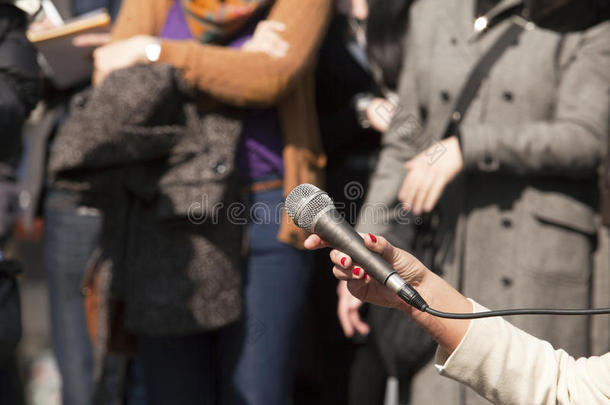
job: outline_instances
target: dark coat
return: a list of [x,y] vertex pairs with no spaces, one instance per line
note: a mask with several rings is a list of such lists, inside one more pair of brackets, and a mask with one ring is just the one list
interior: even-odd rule
[[14,185],[15,175],[15,169],[21,153],[21,128],[24,121],[37,102],[39,85],[36,52],[25,36],[25,29],[27,22],[25,13],[13,6],[6,4],[0,4],[0,247],[3,240],[8,234],[13,218],[16,189]]
[[[585,31],[564,35],[538,28],[523,32],[517,43],[508,48],[489,73],[463,120],[460,130],[465,170],[444,192],[439,204],[441,235],[444,239],[435,261],[447,279],[469,296],[490,308],[539,307],[587,307],[591,299],[592,252],[595,246],[597,199],[596,172],[604,153],[608,127],[610,68],[610,23],[602,23]],[[384,136],[380,162],[371,181],[367,202],[394,207],[405,173],[403,163],[443,136],[444,128],[461,85],[478,59],[510,23],[506,18],[478,38],[473,31],[474,0],[421,0],[412,7],[405,67],[400,87],[400,106],[389,130]],[[589,341],[588,317],[514,317],[510,320],[525,330],[577,356],[587,354]],[[382,218],[369,209],[360,218],[360,231],[380,233],[400,242],[405,229],[395,211]],[[444,390],[422,378],[419,386],[416,380],[415,393],[428,384],[428,396],[416,396],[412,403],[461,403],[459,396],[443,395]],[[519,1],[503,0],[495,10],[505,9]]]
[[229,109],[219,109],[200,114],[193,94],[183,85],[176,70],[167,64],[135,67],[113,73],[98,87],[75,98],[68,119],[55,138],[50,159],[50,169],[56,187],[83,191],[85,204],[102,209],[104,220],[101,243],[104,258],[111,261],[113,269],[113,292],[125,301],[126,328],[139,334],[156,335],[183,334],[220,327],[237,319],[241,311],[240,243],[242,229],[226,215],[227,204],[238,200],[238,183],[234,166],[234,157],[241,129],[241,120]]

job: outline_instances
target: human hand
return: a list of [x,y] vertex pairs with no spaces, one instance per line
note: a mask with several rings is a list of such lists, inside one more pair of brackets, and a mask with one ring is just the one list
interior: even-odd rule
[[441,146],[444,150],[443,155],[436,160],[432,160],[440,145],[435,144],[406,162],[404,166],[408,171],[398,194],[398,200],[403,203],[404,210],[412,210],[413,214],[418,215],[424,212],[430,212],[436,205],[445,188],[457,175],[463,168],[463,160],[457,136],[452,136],[440,142]]
[[75,47],[98,47],[106,45],[110,40],[110,33],[90,33],[88,34],[82,34],[77,36],[73,38],[72,43]]
[[157,41],[155,38],[147,35],[138,35],[128,39],[117,41],[98,48],[94,52],[94,63],[95,71],[93,81],[95,85],[100,84],[111,72],[138,64],[147,62],[145,51],[146,46]]
[[[333,274],[340,280],[345,280],[348,291],[359,300],[382,306],[405,309],[406,304],[396,295],[384,286],[367,275],[363,269],[354,264],[349,256],[334,248],[330,253],[330,258],[334,265]],[[401,278],[416,288],[421,284],[430,272],[421,262],[404,250],[394,247],[384,237],[361,234],[367,247],[372,251],[381,255],[398,273]],[[305,248],[312,250],[330,246],[317,235],[313,234],[308,237],[304,244]]]
[[[448,353],[452,353],[464,337],[470,324],[470,320],[464,319],[449,319],[439,318],[420,311],[405,303],[389,289],[366,275],[365,270],[353,266],[352,259],[344,253],[335,249],[330,252],[331,259],[334,264],[333,273],[339,280],[345,280],[348,291],[355,297],[363,301],[382,306],[391,307],[400,309],[411,317],[445,349]],[[361,234],[368,249],[378,254],[393,267],[401,278],[414,287],[432,308],[446,312],[468,313],[472,312],[472,304],[462,295],[443,279],[429,270],[417,259],[405,251],[391,245],[385,238],[378,236]],[[305,248],[312,250],[326,247],[330,245],[314,233],[308,237],[304,243]]]
[[46,16],[42,19],[37,21],[33,21],[29,26],[28,29],[28,33],[35,33],[40,32],[54,28],[56,28],[58,25],[54,23],[52,19],[47,16]]
[[244,51],[251,52],[262,52],[274,58],[280,58],[285,56],[291,46],[278,34],[285,31],[285,24],[281,22],[270,20],[265,20],[258,23],[253,37],[244,44],[242,48]]
[[[333,273],[337,278],[344,281],[348,291],[351,295],[359,300],[382,306],[400,309],[408,315],[427,331],[448,353],[452,353],[459,344],[468,329],[470,320],[437,318],[426,313],[418,310],[405,303],[389,289],[367,275],[364,268],[354,267],[351,257],[335,249],[330,252],[331,259],[334,264]],[[430,271],[415,257],[403,250],[392,246],[385,238],[378,236],[361,234],[368,249],[379,254],[396,270],[400,277],[416,289],[431,307],[440,311],[464,313],[472,312],[472,306],[470,302],[443,279]],[[326,247],[330,245],[314,233],[308,237],[304,243],[305,248],[312,250]]]
[[396,109],[395,105],[386,99],[382,98],[373,98],[366,109],[366,114],[372,128],[383,134],[388,128]]
[[366,0],[337,0],[335,3],[335,9],[340,13],[347,16],[352,16],[358,19],[363,20],[367,20],[369,13],[369,8],[368,4]]
[[337,310],[337,314],[344,333],[346,337],[352,337],[356,331],[363,335],[367,335],[370,330],[369,326],[364,322],[362,320],[359,313],[359,309],[364,302],[353,296],[348,290],[346,281],[339,281],[337,288],[338,301]]

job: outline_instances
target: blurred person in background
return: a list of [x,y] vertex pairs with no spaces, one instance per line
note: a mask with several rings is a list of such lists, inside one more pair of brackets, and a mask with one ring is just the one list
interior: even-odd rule
[[[87,80],[64,89],[57,89],[50,77],[44,83],[42,115],[31,131],[26,157],[27,171],[23,193],[29,197],[22,200],[23,220],[28,227],[36,216],[42,214],[44,221],[44,269],[49,290],[52,343],[62,382],[62,404],[67,405],[78,405],[92,403],[94,392],[94,352],[87,329],[83,283],[87,263],[99,237],[102,220],[99,210],[85,205],[79,193],[57,189],[47,178],[47,153],[53,143],[53,138],[65,119],[69,102],[75,94],[91,84]],[[138,369],[136,363],[129,363],[128,370],[130,383],[124,391],[122,384],[122,360],[118,357],[108,363],[106,373],[115,377],[105,388],[107,397],[119,398],[133,404],[144,402],[143,384],[138,385]],[[55,0],[47,7],[55,7],[61,18],[66,21],[103,7],[115,18],[121,4],[120,0]],[[109,42],[109,34],[83,34],[74,38],[74,46],[97,47]],[[46,15],[42,20],[32,24],[30,31],[43,30],[55,25]]]
[[[429,265],[465,294],[496,308],[525,307],[559,307],[568,302],[575,307],[589,307],[591,300],[592,253],[596,244],[596,215],[598,200],[596,172],[602,156],[608,130],[610,68],[609,49],[610,24],[596,20],[573,32],[554,31],[529,24],[492,67],[463,117],[454,110],[462,85],[481,56],[511,24],[526,24],[518,15],[526,11],[521,1],[451,1],[421,0],[411,8],[404,66],[399,85],[399,107],[382,141],[382,151],[365,203],[381,204],[391,211],[381,218],[375,209],[362,210],[358,230],[382,234],[394,243],[403,243],[409,230],[393,207],[401,203],[414,221],[430,211],[435,235],[433,256]],[[519,327],[577,356],[589,355],[589,320],[585,317],[565,319],[515,317],[514,322]],[[479,403],[483,400],[457,384],[427,378],[435,372],[431,365],[415,377],[411,403]],[[603,3],[593,2],[585,4],[603,8]]]
[[9,236],[15,218],[17,193],[15,184],[16,170],[21,154],[21,128],[25,120],[36,104],[39,96],[39,73],[36,61],[36,51],[26,38],[25,32],[28,21],[27,14],[15,6],[12,1],[0,1],[0,224],[0,397],[3,403],[18,405],[23,403],[23,394],[17,365],[16,346],[20,336],[21,322],[19,309],[19,297],[14,263],[4,257],[2,250]]
[[[378,151],[380,134],[367,123],[362,126],[361,115],[357,111],[357,100],[362,95],[377,92],[377,87],[371,73],[364,43],[358,42],[364,38],[365,22],[368,12],[366,1],[353,1],[335,1],[335,11],[327,34],[320,51],[318,65],[316,69],[316,104],[322,141],[328,160],[325,182],[327,188],[337,198],[336,202],[348,220],[353,221],[362,201],[364,191]],[[345,373],[346,364],[351,364],[353,348],[346,344],[336,313],[327,311],[329,306],[337,306],[336,281],[324,270],[328,265],[327,255],[316,252],[316,270],[307,308],[304,343],[300,348],[299,373],[297,383],[297,403],[339,404],[347,402],[349,373]],[[350,188],[347,196],[346,186]]]
[[[268,218],[250,218],[246,237],[243,290],[244,307],[241,321],[234,323],[233,311],[219,323],[209,325],[197,320],[198,314],[190,315],[191,321],[171,325],[154,323],[155,315],[151,305],[163,298],[173,302],[181,299],[177,291],[152,289],[154,283],[136,277],[153,278],[153,273],[130,276],[138,290],[125,296],[127,316],[134,316],[133,308],[141,308],[142,317],[152,322],[128,325],[138,336],[139,352],[144,362],[148,398],[151,404],[181,403],[185,404],[214,403],[219,397],[228,404],[284,404],[290,402],[295,362],[293,354],[298,338],[305,297],[313,274],[313,256],[301,250],[305,233],[288,222],[280,207],[286,191],[303,182],[321,183],[325,160],[318,133],[314,102],[313,74],[317,52],[323,37],[332,7],[331,0],[226,1],[204,0],[183,1],[157,0],[144,7],[136,0],[124,1],[112,34],[112,42],[95,52],[96,82],[101,84],[111,72],[134,65],[159,62],[172,65],[182,73],[187,83],[200,92],[203,104],[236,106],[243,112],[243,130],[236,157],[248,207],[257,207],[271,214]],[[186,269],[168,266],[155,270],[155,279],[186,277]],[[163,309],[173,318],[183,319],[183,311],[207,311],[203,308],[192,309],[188,302],[177,302],[176,307]],[[217,287],[187,278],[186,286],[196,291]],[[188,263],[206,272],[215,272],[209,261]],[[227,357],[238,356],[230,370]]]
[[[379,135],[386,130],[397,105],[396,89],[404,58],[403,53],[409,11],[412,1],[402,0],[346,0],[336,2],[336,13],[320,55],[317,78],[317,100],[322,138],[328,158],[327,177],[327,188],[341,211],[351,223],[355,222],[368,186],[369,177],[376,164],[379,150]],[[392,334],[401,343],[402,353],[409,353],[405,348],[408,340],[417,341],[419,352],[423,352],[423,342],[426,338],[418,327],[398,312],[378,307],[364,308],[361,302],[346,291],[344,283],[337,284],[326,272],[318,271],[313,302],[316,307],[317,326],[326,340],[321,341],[319,378],[327,396],[342,395],[342,401],[352,404],[376,404],[384,401],[388,377],[393,376],[388,394],[396,389],[395,379],[399,377],[403,397],[408,397],[409,381],[421,361],[415,353],[399,356],[387,338]],[[338,304],[337,313],[343,333],[357,343],[354,357],[339,335],[337,320],[325,310],[328,306]],[[338,353],[352,364],[349,374],[334,369],[343,366],[337,358]],[[325,254],[318,253],[317,269],[325,268],[329,262]],[[337,373],[345,379],[340,383],[330,376]],[[326,350],[333,352],[334,356],[325,355]],[[326,319],[319,314],[327,314]]]

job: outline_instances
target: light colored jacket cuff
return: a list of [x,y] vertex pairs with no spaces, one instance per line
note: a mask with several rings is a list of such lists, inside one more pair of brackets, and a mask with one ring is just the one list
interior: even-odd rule
[[[474,333],[476,337],[476,332],[471,331],[477,322],[474,320],[471,321],[466,333],[457,347],[452,354],[449,354],[446,349],[439,345],[436,352],[435,359],[435,366],[441,375],[446,375],[447,371],[451,372],[453,368],[459,368],[459,365],[464,352],[470,351],[469,346],[471,346],[470,340],[477,339],[471,337]],[[487,309],[468,297],[468,300],[473,304],[473,313],[487,311]]]

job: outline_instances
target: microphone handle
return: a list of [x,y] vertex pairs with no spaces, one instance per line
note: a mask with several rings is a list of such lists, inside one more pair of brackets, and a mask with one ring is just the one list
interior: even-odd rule
[[319,235],[333,246],[349,255],[354,262],[364,267],[369,275],[395,293],[407,303],[424,312],[427,305],[423,299],[415,289],[401,278],[393,268],[378,254],[368,249],[362,238],[356,231],[340,214],[335,207],[331,208],[321,212],[314,221],[314,232]]

